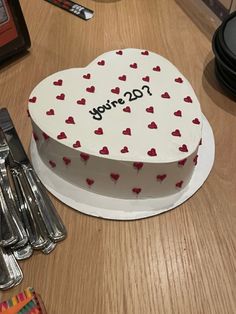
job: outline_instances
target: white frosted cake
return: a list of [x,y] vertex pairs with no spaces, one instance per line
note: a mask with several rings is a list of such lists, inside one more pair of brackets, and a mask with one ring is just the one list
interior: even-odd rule
[[197,162],[199,145],[201,140],[202,126],[202,115],[199,102],[190,84],[176,68],[164,58],[154,53],[137,49],[126,49],[102,54],[85,68],[74,68],[55,73],[40,82],[32,92],[29,101],[29,110],[32,121],[34,138],[37,146],[38,153],[43,162],[54,172],[65,180],[80,188],[103,195],[118,198],[130,199],[135,198],[142,199],[163,197],[179,192],[187,186],[190,180]]

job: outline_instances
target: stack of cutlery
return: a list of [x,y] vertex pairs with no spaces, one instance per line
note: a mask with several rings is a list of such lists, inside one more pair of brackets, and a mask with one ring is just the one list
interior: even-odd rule
[[24,260],[32,255],[34,250],[39,250],[48,255],[55,247],[57,242],[63,240],[67,235],[66,229],[47,193],[45,189],[34,170],[23,147],[15,129],[9,114],[6,108],[0,109],[0,290],[8,289],[20,283],[24,277],[18,264],[17,260]]

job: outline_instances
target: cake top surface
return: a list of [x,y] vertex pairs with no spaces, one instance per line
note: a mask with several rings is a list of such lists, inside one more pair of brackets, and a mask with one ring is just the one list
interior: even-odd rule
[[74,68],[58,72],[48,77],[39,83],[32,92],[29,99],[29,110],[32,120],[42,131],[55,140],[78,151],[105,158],[128,161],[163,162],[173,162],[186,157],[195,151],[201,138],[202,120],[200,105],[192,87],[185,77],[178,71],[176,67],[164,58],[150,51],[135,49],[124,49],[105,53],[97,58],[85,68]]

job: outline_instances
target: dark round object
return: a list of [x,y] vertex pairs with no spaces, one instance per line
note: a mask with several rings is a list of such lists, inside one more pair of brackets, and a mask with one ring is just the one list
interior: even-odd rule
[[222,71],[221,71],[217,62],[215,62],[215,73],[218,80],[222,87],[233,96],[236,97],[236,89],[232,87],[229,83],[225,78],[225,77],[222,73]]

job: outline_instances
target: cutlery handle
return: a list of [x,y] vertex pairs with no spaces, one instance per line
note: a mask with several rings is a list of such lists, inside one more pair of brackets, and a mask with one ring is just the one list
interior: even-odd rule
[[10,270],[9,272],[8,265],[6,259],[7,259],[7,255],[4,249],[0,247],[0,289],[4,290],[9,288],[13,286],[14,284],[14,279],[11,275]]
[[33,201],[33,197],[23,174],[19,169],[12,169],[12,176],[17,196],[18,201],[20,205],[20,209],[22,220],[26,228],[30,244],[31,244],[34,249],[43,249],[47,241],[44,230],[44,226],[42,226],[42,221],[40,224],[40,219],[41,219],[39,215],[37,215],[37,210],[35,202]]
[[42,184],[40,180],[35,172],[31,167],[27,165],[23,165],[23,170],[29,184],[36,200],[40,214],[44,222],[50,238],[56,242],[62,240],[66,237],[67,233],[66,229],[60,217],[50,199],[47,193],[45,188]]

